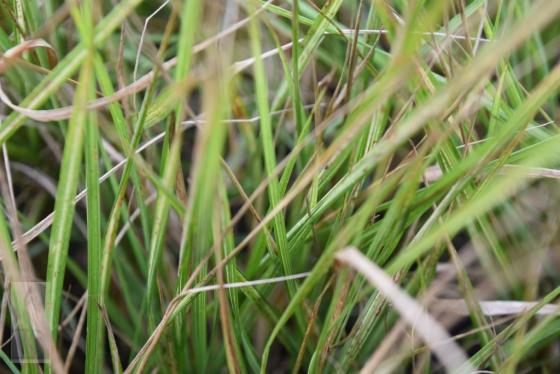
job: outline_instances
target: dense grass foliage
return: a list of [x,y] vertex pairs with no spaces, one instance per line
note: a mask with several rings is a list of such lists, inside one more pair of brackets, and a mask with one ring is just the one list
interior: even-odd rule
[[127,372],[196,373],[321,372],[558,372],[560,368],[560,317],[555,303],[560,293],[560,157],[560,94],[560,0],[215,0],[122,1],[2,0],[0,7],[0,144],[3,150],[0,171],[0,245],[1,269],[0,336],[2,365],[13,372]]

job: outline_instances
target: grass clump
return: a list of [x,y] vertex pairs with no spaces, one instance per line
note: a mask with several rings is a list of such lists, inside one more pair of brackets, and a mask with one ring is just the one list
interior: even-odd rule
[[558,216],[558,150],[560,3],[554,0],[484,1],[312,0],[172,1],[13,1],[0,6],[0,142],[2,146],[0,240],[3,275],[0,319],[3,365],[13,372],[315,372],[470,372],[477,370],[502,372],[557,371],[560,327],[556,302],[559,295]]

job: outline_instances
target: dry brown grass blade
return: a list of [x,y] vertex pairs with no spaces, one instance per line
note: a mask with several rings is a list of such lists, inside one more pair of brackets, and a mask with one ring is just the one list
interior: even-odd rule
[[[468,358],[458,345],[454,342],[448,332],[411,297],[393,282],[392,278],[388,275],[384,271],[355,248],[349,247],[337,253],[336,259],[359,272],[391,302],[393,306],[431,349],[448,372],[471,372],[475,370],[468,363]],[[366,364],[361,373],[369,373],[373,370]],[[468,369],[459,369],[463,367]]]
[[[526,167],[515,165],[507,164],[509,165],[504,165],[500,171],[501,173],[506,174],[512,171],[521,171],[525,173],[528,177],[537,178],[560,179],[560,170],[548,168]],[[440,167],[438,165],[427,168],[424,174],[424,179],[428,182],[432,182],[436,181],[441,178],[443,174]]]
[[23,42],[11,48],[4,52],[0,59],[0,74],[4,73],[10,66],[17,62],[17,61],[22,54],[33,49],[38,48],[44,48],[46,49],[51,67],[57,64],[57,57],[55,51],[51,45],[43,39],[31,39]]
[[85,303],[82,306],[82,311],[79,318],[69,350],[65,362],[64,367],[65,373],[69,373],[79,343],[86,320],[86,313],[87,309]]
[[[504,300],[506,301],[497,300],[493,301],[482,301],[479,303],[482,311],[486,316],[496,316],[519,315],[525,313],[538,304],[538,302]],[[435,301],[432,307],[435,311],[439,311],[465,316],[469,316],[470,314],[465,301],[462,299],[452,300],[440,299]],[[546,304],[534,314],[539,315],[560,315],[560,308],[558,305],[550,304]]]

